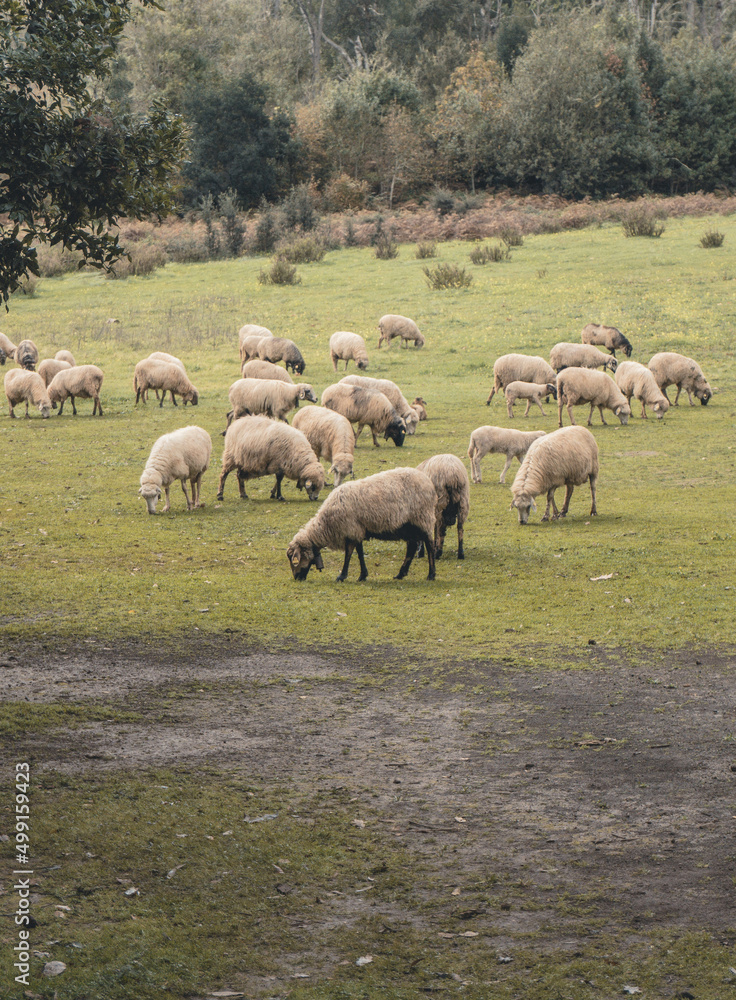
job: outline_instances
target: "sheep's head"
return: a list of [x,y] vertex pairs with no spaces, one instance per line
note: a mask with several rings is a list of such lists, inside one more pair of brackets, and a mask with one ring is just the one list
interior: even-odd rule
[[50,415],[51,411],[51,406],[49,401],[45,400],[38,404],[38,408],[40,412],[43,419],[48,419]]
[[666,397],[663,397],[653,405],[652,409],[655,415],[658,419],[662,419],[664,415],[668,410],[670,405]]
[[[304,372],[305,368],[305,363],[302,358],[290,364],[291,364],[292,369],[295,373],[300,375]],[[289,368],[289,363],[287,363],[286,367]]]
[[317,501],[320,492],[325,484],[325,479],[324,470],[318,461],[316,465],[310,466],[311,472],[307,475],[297,480],[297,489],[304,489],[310,501]]
[[187,392],[183,397],[184,403],[190,402],[194,406],[198,406],[198,393],[196,389],[192,388],[192,390]]
[[310,545],[303,546],[293,541],[292,541],[287,549],[287,554],[294,579],[300,581],[306,580],[310,567],[315,566],[319,571],[323,571],[324,566],[319,549],[317,549]]
[[417,412],[410,407],[410,412],[404,418],[406,425],[406,433],[409,435],[414,435],[419,421],[419,416]]
[[605,362],[605,367],[612,372],[616,372],[618,365],[618,360],[612,356],[607,358]]
[[156,513],[156,505],[162,494],[162,489],[157,485],[149,482],[141,485],[138,494],[146,501],[148,512],[151,516]]
[[615,407],[614,414],[619,418],[621,425],[627,425],[631,412],[630,407],[628,403],[624,403]]
[[557,387],[555,383],[547,383],[546,387],[548,394],[552,396],[557,401]]
[[533,497],[529,494],[524,493],[520,493],[515,496],[510,505],[510,509],[516,508],[518,511],[519,524],[524,525],[528,523],[529,515],[531,511],[536,511],[537,507]]
[[632,353],[633,349],[631,343],[624,338],[624,344],[622,349],[626,357],[630,357]]
[[712,396],[712,392],[706,383],[705,387],[696,389],[695,392],[696,398],[699,398],[702,406],[707,405]]
[[387,427],[384,437],[385,441],[391,439],[397,447],[402,447],[406,434],[406,425],[403,419],[399,418],[395,418]]
[[332,465],[328,471],[334,475],[334,486],[337,487],[349,476],[353,475],[353,463],[352,458],[345,457],[341,457],[334,460]]
[[308,384],[300,384],[299,399],[306,400],[312,402],[317,402],[317,397],[314,392],[312,386]]

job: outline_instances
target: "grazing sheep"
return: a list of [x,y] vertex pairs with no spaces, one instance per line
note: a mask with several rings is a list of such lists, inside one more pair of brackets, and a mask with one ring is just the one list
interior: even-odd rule
[[[153,515],[164,488],[166,500],[162,513],[168,512],[170,508],[169,488],[173,481],[180,480],[188,511],[205,505],[200,502],[200,487],[202,476],[209,466],[212,447],[210,435],[202,427],[188,426],[160,436],[154,444],[141,477],[139,493],[146,502],[149,515]],[[190,501],[186,485],[187,478],[191,483],[192,496]]]
[[372,539],[406,541],[406,554],[396,579],[404,579],[420,542],[425,544],[428,556],[428,580],[435,579],[434,537],[437,496],[434,485],[426,475],[416,469],[401,467],[342,484],[327,497],[316,514],[293,538],[287,549],[287,553],[294,579],[304,581],[312,565],[321,571],[324,567],[320,549],[327,548],[344,551],[344,564],[336,581],[341,582],[346,579],[352,552],[357,550],[360,567],[359,581],[366,580],[368,573],[363,551],[363,542]]
[[15,419],[14,406],[21,402],[25,402],[25,417],[29,417],[28,407],[30,402],[37,407],[41,414],[42,418],[47,419],[51,411],[51,402],[45,384],[39,374],[21,369],[12,369],[5,375],[4,388],[8,403],[10,417]]
[[[182,361],[178,358],[165,352],[154,352],[148,356],[148,360],[155,361],[162,361],[174,364],[182,370],[186,374],[186,369]],[[160,400],[159,390],[155,389],[156,400]],[[174,395],[172,392],[171,395],[172,403],[175,403]]]
[[667,387],[673,384],[677,386],[677,392],[673,405],[677,406],[681,390],[684,388],[687,393],[690,405],[693,406],[692,393],[698,398],[702,405],[707,405],[712,395],[712,391],[699,366],[693,359],[674,352],[662,352],[654,355],[650,360],[648,366],[653,375],[658,386],[668,400]]
[[324,470],[304,434],[289,425],[274,421],[264,416],[248,416],[233,421],[226,431],[221,473],[218,488],[217,499],[222,501],[225,481],[230,472],[237,468],[240,497],[247,500],[244,484],[247,480],[273,474],[277,478],[270,495],[272,499],[283,501],[281,482],[285,476],[296,481],[297,489],[305,489],[310,500],[316,500],[325,483]]
[[368,369],[369,364],[366,346],[364,338],[357,334],[345,331],[338,331],[332,335],[329,341],[330,355],[334,371],[338,370],[337,364],[338,360],[344,360],[346,371],[350,360],[354,361],[358,369],[363,371]]
[[384,394],[373,389],[342,383],[326,387],[322,395],[322,405],[345,416],[349,422],[359,424],[355,436],[356,442],[365,425],[370,426],[374,446],[379,447],[377,435],[383,432],[385,440],[391,439],[397,447],[403,446],[406,430],[405,422]]
[[103,415],[100,398],[100,391],[104,376],[103,370],[94,365],[83,365],[69,368],[61,371],[54,376],[48,388],[49,397],[52,403],[60,403],[58,416],[62,415],[64,402],[69,397],[71,398],[73,415],[77,415],[75,403],[75,397],[93,399],[93,416],[97,413]]
[[428,419],[426,407],[426,401],[424,401],[422,397],[415,397],[415,400],[410,405],[417,415],[419,423]]
[[[549,520],[550,506],[553,511],[553,519],[566,517],[574,487],[589,481],[592,501],[590,516],[596,515],[596,484],[599,468],[598,446],[591,432],[579,425],[556,430],[535,442],[529,449],[511,487],[513,498],[510,508],[517,508],[520,525],[527,524],[530,510],[536,510],[534,496],[547,492],[547,506],[541,521]],[[567,488],[562,510],[558,511],[554,499],[555,490],[563,485]]]
[[37,348],[33,341],[29,339],[25,339],[18,344],[15,351],[15,361],[24,369],[30,371],[34,371],[39,361],[39,353]]
[[54,359],[58,361],[65,361],[72,367],[76,367],[76,361],[72,353],[67,350],[63,349],[56,352]]
[[471,434],[468,451],[468,455],[471,461],[471,476],[474,483],[482,483],[480,462],[485,455],[498,453],[506,455],[506,461],[499,479],[499,483],[505,483],[505,476],[514,458],[521,462],[532,443],[539,438],[545,436],[546,432],[542,430],[526,432],[513,429],[485,425],[475,429]]
[[0,333],[0,365],[5,365],[6,359],[15,360],[16,347],[5,334]]
[[524,416],[528,416],[532,402],[537,403],[544,417],[546,414],[541,404],[541,398],[551,395],[556,399],[557,395],[556,383],[534,383],[519,381],[513,381],[506,386],[505,393],[509,418],[514,418],[513,406],[518,399],[526,400],[527,404]]
[[541,356],[531,356],[520,354],[507,354],[498,358],[494,364],[494,385],[485,404],[489,406],[495,393],[504,390],[509,383],[516,381],[539,383],[554,383],[556,376],[554,369]]
[[272,337],[271,331],[264,327],[256,325],[246,324],[239,330],[239,353],[242,364],[250,359],[258,357],[258,345],[263,338]]
[[624,335],[617,328],[592,323],[585,326],[581,332],[581,340],[583,344],[603,346],[609,350],[610,354],[615,356],[616,350],[623,350],[626,357],[630,357],[632,352],[632,345]]
[[265,415],[275,420],[286,421],[286,414],[291,410],[298,407],[300,400],[318,401],[310,385],[305,383],[289,384],[275,380],[244,378],[233,383],[228,393],[232,409],[228,416],[228,425],[233,420],[246,415]]
[[596,368],[601,367],[615,373],[618,363],[615,357],[606,354],[593,345],[585,343],[580,344],[564,342],[559,342],[550,350],[550,365],[558,372],[568,367]]
[[152,388],[162,392],[159,406],[162,407],[167,390],[171,393],[172,402],[177,406],[175,394],[180,394],[185,405],[190,402],[194,405],[198,405],[198,392],[180,366],[171,362],[152,360],[147,358],[139,362],[136,366],[134,374],[134,388],[136,392],[136,406],[140,400],[147,402],[148,391]]
[[340,381],[344,384],[354,385],[380,392],[384,394],[406,424],[406,433],[411,436],[415,433],[419,418],[416,412],[409,404],[399,388],[393,381],[386,379],[378,379],[366,376],[352,375],[343,377]]
[[265,380],[272,380],[281,381],[286,383],[293,384],[293,380],[286,370],[270,362],[261,360],[256,358],[245,362],[242,366],[242,378],[253,378]]
[[301,375],[305,369],[305,362],[298,348],[294,342],[286,338],[266,337],[259,342],[258,349],[258,358],[274,363],[284,360],[287,371],[290,367],[295,373]]
[[63,360],[49,359],[44,359],[38,364],[37,372],[43,380],[47,388],[52,380],[59,371],[67,370],[72,367],[69,363]]
[[642,402],[641,418],[647,419],[646,406],[650,405],[657,419],[662,419],[670,404],[666,396],[661,392],[651,371],[644,365],[637,362],[627,361],[619,365],[615,378],[618,387],[626,398],[630,406],[632,395]]
[[332,462],[328,472],[334,474],[334,486],[338,486],[349,476],[353,475],[355,436],[350,422],[339,413],[321,406],[301,408],[293,418],[292,426],[300,430],[307,438],[317,457]]
[[609,408],[618,417],[622,425],[626,425],[631,412],[629,404],[612,378],[603,372],[580,368],[569,368],[562,371],[557,377],[558,424],[562,428],[562,407],[566,405],[572,425],[576,423],[571,409],[575,405],[590,403],[590,411],[587,424],[591,426],[594,407],[598,407],[603,425],[607,424],[603,415],[603,407]]
[[390,349],[392,339],[398,336],[401,340],[401,347],[407,347],[410,341],[414,341],[416,349],[425,345],[425,339],[414,321],[407,317],[394,314],[388,314],[381,317],[378,324],[380,332],[378,346],[379,350],[384,340]]
[[463,537],[464,533],[463,528],[469,512],[469,480],[465,466],[459,458],[451,454],[434,455],[418,465],[417,469],[429,477],[435,488],[437,495],[435,530],[435,556],[438,560],[442,555],[447,527],[457,523],[458,545],[458,560],[464,559]]

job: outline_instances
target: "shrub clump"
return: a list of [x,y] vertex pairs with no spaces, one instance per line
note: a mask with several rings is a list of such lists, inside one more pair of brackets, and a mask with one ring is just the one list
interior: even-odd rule
[[277,257],[272,261],[268,270],[261,269],[257,277],[258,282],[262,284],[287,285],[293,285],[301,283],[301,277],[298,276],[296,267],[288,261]]
[[716,230],[706,230],[704,234],[701,236],[700,243],[701,247],[706,248],[714,248],[722,246],[726,235]]
[[659,238],[664,232],[666,227],[663,222],[658,221],[656,213],[652,206],[643,204],[630,207],[621,220],[625,237],[646,237]]
[[81,253],[74,251],[68,251],[59,246],[51,246],[42,244],[37,247],[37,259],[40,277],[53,277],[72,272],[78,269],[83,259]]
[[507,226],[500,229],[499,236],[503,243],[505,243],[508,248],[522,246],[524,241],[523,235],[520,229],[515,226]]
[[379,259],[393,259],[397,257],[399,253],[398,244],[393,240],[393,235],[382,231],[378,234],[375,244],[375,256]]
[[328,207],[333,211],[342,212],[351,210],[355,211],[364,208],[367,202],[369,191],[369,186],[366,180],[356,181],[346,174],[342,173],[327,185],[325,191],[325,199]]
[[436,242],[419,242],[416,248],[415,255],[416,259],[427,259],[436,257]]
[[322,261],[326,253],[327,249],[323,243],[312,237],[304,237],[280,248],[276,259],[286,261],[292,264],[303,264]]
[[123,279],[132,276],[145,276],[164,266],[169,261],[166,252],[161,245],[146,242],[127,247],[127,255],[116,262],[112,270],[107,272],[106,277],[113,279]]
[[428,267],[422,268],[429,287],[434,290],[440,290],[450,288],[468,288],[472,281],[472,276],[466,273],[465,268],[461,268],[457,265],[447,264],[440,264],[433,270]]
[[471,262],[477,265],[483,265],[489,262],[497,262],[509,260],[511,255],[509,247],[501,244],[494,245],[479,245],[473,248],[469,254]]

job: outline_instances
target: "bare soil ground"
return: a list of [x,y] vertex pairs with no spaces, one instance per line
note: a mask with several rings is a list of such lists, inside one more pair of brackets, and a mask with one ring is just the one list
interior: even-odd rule
[[[562,896],[589,899],[588,919],[602,929],[669,927],[702,928],[725,934],[735,926],[733,819],[736,751],[734,740],[735,656],[730,652],[682,652],[637,666],[613,651],[591,650],[591,662],[578,670],[525,669],[494,662],[407,665],[394,650],[374,650],[367,656],[243,652],[203,647],[197,655],[165,657],[137,648],[105,649],[98,645],[85,652],[28,652],[0,657],[0,698],[11,700],[47,701],[101,699],[126,705],[143,715],[139,723],[90,723],[75,734],[52,732],[22,739],[38,767],[99,773],[109,769],[207,765],[244,772],[265,781],[291,780],[305,787],[350,788],[356,796],[356,811],[423,856],[429,868],[441,869],[445,885],[472,883],[475,873],[500,873],[498,906],[471,914],[473,929],[491,931],[500,950],[518,933],[534,933],[544,946],[574,949],[579,926],[545,905]],[[464,920],[462,902],[450,899],[448,914]]]

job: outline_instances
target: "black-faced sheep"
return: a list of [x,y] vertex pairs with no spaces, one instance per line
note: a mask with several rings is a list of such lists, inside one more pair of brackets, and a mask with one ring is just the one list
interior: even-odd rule
[[679,395],[683,388],[687,393],[690,406],[694,405],[692,395],[699,399],[702,405],[707,405],[712,396],[712,391],[699,366],[693,359],[674,352],[662,352],[654,355],[650,360],[648,366],[653,375],[658,386],[668,400],[667,387],[674,384],[678,387],[673,405],[678,406]]
[[475,429],[471,434],[468,451],[468,455],[471,461],[471,474],[473,483],[482,483],[480,460],[488,454],[505,454],[506,461],[499,479],[499,483],[505,483],[505,476],[515,457],[520,463],[533,442],[547,433],[542,430],[525,432],[514,429],[485,425]]
[[[162,512],[166,513],[170,508],[169,487],[175,480],[179,480],[185,496],[188,511],[203,506],[200,500],[200,489],[202,476],[209,466],[212,444],[210,436],[202,427],[188,426],[160,436],[154,444],[141,477],[139,493],[147,503],[148,514],[154,514],[163,489],[165,493],[166,502]],[[191,483],[192,496],[190,501],[186,485],[188,479]]]
[[495,393],[504,390],[509,383],[519,381],[541,384],[554,383],[557,375],[544,358],[537,356],[529,356],[515,353],[500,356],[494,364],[494,385],[485,404],[489,406]]
[[429,477],[435,488],[437,496],[435,531],[435,555],[437,559],[442,556],[447,527],[457,523],[458,547],[457,559],[464,560],[464,526],[469,510],[469,495],[470,491],[468,475],[463,463],[456,455],[440,453],[418,464],[417,469]]
[[585,343],[577,344],[578,343],[559,342],[550,350],[550,365],[558,372],[568,367],[597,368],[601,367],[615,373],[618,363],[615,357],[606,354],[593,345]]
[[344,564],[336,580],[341,582],[346,579],[352,553],[357,550],[360,567],[359,580],[366,580],[368,573],[363,551],[363,542],[372,539],[406,541],[406,554],[396,579],[402,579],[407,573],[419,543],[425,543],[429,567],[428,580],[435,579],[434,535],[437,494],[431,479],[417,469],[397,468],[340,485],[326,498],[316,515],[295,535],[287,549],[287,555],[295,581],[305,581],[310,568],[314,566],[321,571],[324,567],[320,551],[324,548],[344,551]]
[[269,380],[281,381],[289,384],[293,384],[293,380],[288,372],[283,368],[277,365],[267,361],[263,361],[257,358],[253,358],[242,365],[242,377]]
[[528,416],[532,402],[538,406],[543,416],[547,416],[541,404],[542,398],[551,395],[556,399],[557,395],[556,383],[534,383],[519,381],[515,381],[508,384],[505,389],[505,395],[509,417],[513,419],[514,415],[513,408],[515,402],[520,399],[526,401],[525,417]]
[[569,368],[563,370],[557,377],[558,407],[558,424],[562,428],[562,409],[564,404],[567,408],[571,423],[575,425],[572,406],[590,403],[590,411],[587,424],[591,426],[594,407],[598,407],[603,425],[607,424],[603,415],[604,407],[610,409],[619,419],[622,425],[626,425],[631,413],[630,406],[613,379],[603,372],[580,368]]
[[0,332],[0,365],[5,365],[6,359],[15,360],[16,345],[4,334]]
[[267,337],[273,337],[272,332],[265,327],[251,324],[246,324],[239,330],[239,352],[241,363],[244,363],[250,359],[258,357],[258,346],[261,340]]
[[245,415],[265,415],[275,420],[286,421],[286,414],[299,406],[299,400],[318,401],[310,385],[305,383],[289,384],[277,380],[249,378],[244,378],[233,383],[228,393],[232,409],[228,416],[228,423]]
[[581,332],[581,340],[583,344],[602,346],[608,349],[611,354],[615,356],[616,350],[622,350],[627,357],[631,356],[632,346],[628,339],[616,328],[592,323],[585,326]]
[[405,422],[385,395],[381,392],[360,386],[342,383],[326,387],[322,395],[322,405],[344,415],[349,422],[359,424],[355,436],[356,442],[364,426],[370,426],[374,446],[378,447],[378,434],[383,434],[385,440],[391,439],[397,447],[403,446],[406,430]]
[[39,361],[39,352],[34,342],[29,339],[23,339],[17,346],[15,352],[15,360],[22,368],[28,371],[34,371]]
[[161,397],[159,407],[163,406],[166,392],[170,391],[173,404],[177,406],[175,394],[180,395],[185,405],[188,401],[193,405],[198,405],[198,392],[180,366],[171,362],[151,360],[147,358],[139,362],[136,366],[134,374],[134,388],[136,392],[136,406],[141,399],[146,404],[149,389],[161,390]]
[[29,417],[29,403],[34,405],[39,411],[44,419],[49,417],[51,410],[51,402],[45,385],[39,373],[22,369],[12,369],[5,375],[4,388],[8,404],[10,417],[15,419],[14,408],[18,403],[25,402],[25,416]]
[[271,493],[271,499],[284,500],[280,490],[283,476],[296,481],[298,490],[305,489],[309,500],[316,500],[325,482],[324,470],[304,434],[287,424],[275,421],[263,416],[246,416],[232,422],[226,431],[221,473],[218,488],[217,499],[222,501],[225,481],[230,472],[236,468],[241,498],[247,499],[244,485],[247,480],[275,474],[276,481]]
[[284,361],[286,369],[290,368],[297,374],[301,375],[304,371],[306,366],[301,353],[294,342],[286,338],[262,338],[258,346],[258,357],[262,360],[273,362]]
[[632,396],[640,400],[642,405],[641,418],[647,419],[646,406],[649,405],[658,419],[662,418],[669,408],[669,401],[659,388],[651,371],[645,366],[637,362],[627,361],[618,366],[615,377],[616,383],[630,405]]
[[380,335],[378,345],[379,350],[385,340],[390,349],[392,338],[401,337],[401,347],[407,347],[409,342],[414,342],[417,349],[425,345],[425,339],[415,322],[407,317],[394,314],[385,314],[379,321]]
[[100,368],[94,365],[82,365],[63,370],[55,375],[48,388],[49,397],[52,403],[60,403],[58,416],[62,416],[64,403],[67,398],[71,398],[73,415],[77,415],[75,403],[75,398],[91,398],[93,402],[93,414],[103,415],[100,397],[101,386],[104,378],[104,373]]
[[330,356],[334,371],[338,371],[337,360],[345,360],[345,371],[352,359],[360,371],[368,370],[369,364],[368,356],[364,338],[357,334],[346,331],[338,331],[331,336],[329,342]]
[[406,425],[406,433],[411,436],[415,433],[419,418],[416,411],[410,406],[397,384],[390,380],[358,375],[343,376],[339,384],[355,385],[383,393],[404,421]]
[[[513,497],[511,508],[517,508],[520,525],[527,524],[530,510],[536,510],[535,496],[547,493],[547,505],[542,521],[548,521],[551,507],[554,519],[566,517],[574,487],[589,481],[592,501],[590,516],[596,515],[596,485],[599,468],[598,446],[591,432],[579,425],[560,429],[542,437],[531,445],[511,487]],[[567,488],[562,510],[558,511],[554,498],[555,490],[563,485]]]
[[300,409],[294,416],[292,426],[302,432],[307,438],[317,457],[322,458],[332,463],[328,471],[334,475],[334,485],[338,486],[349,476],[353,475],[355,436],[350,422],[339,413],[321,406],[313,406]]

